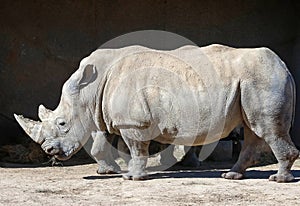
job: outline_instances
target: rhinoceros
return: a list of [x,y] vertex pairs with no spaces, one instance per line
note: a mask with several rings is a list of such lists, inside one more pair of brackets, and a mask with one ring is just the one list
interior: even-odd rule
[[238,125],[243,124],[245,135],[244,143],[237,162],[230,170],[221,176],[227,179],[242,179],[247,168],[255,163],[265,143],[270,146],[279,164],[279,169],[277,173],[270,176],[268,180],[280,182],[289,182],[294,179],[291,170],[292,165],[299,155],[298,151],[292,141],[289,132],[294,118],[295,102],[295,86],[294,81],[284,62],[273,52],[267,48],[233,48],[221,45],[210,45],[205,47],[185,46],[171,51],[161,51],[139,46],[131,46],[118,49],[98,49],[80,62],[79,68],[63,85],[60,103],[53,112],[42,106],[39,107],[39,115],[41,122],[28,119],[20,115],[15,115],[16,120],[26,132],[35,142],[40,143],[45,152],[61,160],[68,159],[84,145],[92,133],[101,136],[106,131],[110,134],[120,134],[129,148],[132,157],[128,173],[122,175],[125,180],[140,180],[148,178],[145,169],[148,156],[148,147],[151,140],[169,144],[194,145],[202,145],[212,143],[226,136]]

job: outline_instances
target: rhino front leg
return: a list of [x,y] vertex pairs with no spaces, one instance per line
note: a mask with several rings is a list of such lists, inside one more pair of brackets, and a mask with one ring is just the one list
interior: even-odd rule
[[140,141],[135,139],[140,139],[139,137],[135,137],[139,134],[137,130],[121,130],[121,134],[130,151],[132,159],[129,161],[128,168],[128,173],[127,173],[123,175],[123,179],[128,180],[143,180],[148,179],[148,176],[145,170],[145,169],[149,155],[148,147],[149,148],[150,141]]
[[95,159],[98,164],[97,174],[108,174],[117,173],[120,171],[120,167],[118,166],[114,160],[113,155],[113,151],[112,142],[114,137],[112,136],[109,137],[107,133],[105,132],[97,131],[92,133],[92,137],[94,141],[92,146],[91,153],[91,154]]

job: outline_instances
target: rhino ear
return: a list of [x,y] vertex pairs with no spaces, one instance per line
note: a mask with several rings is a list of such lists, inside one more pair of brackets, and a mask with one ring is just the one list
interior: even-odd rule
[[97,71],[95,66],[91,64],[89,64],[84,67],[84,68],[81,76],[78,83],[79,89],[83,88],[84,87],[95,80],[97,77]]
[[94,81],[97,77],[97,71],[95,66],[91,64],[87,64],[82,70],[83,71],[79,70],[73,74],[70,80],[65,83],[64,88],[65,86],[65,91],[70,94],[77,94],[80,90],[81,89],[86,86],[90,83]]
[[52,111],[50,109],[44,108],[46,107],[41,104],[38,109],[38,115],[41,121],[46,121],[44,120],[49,119],[49,117]]

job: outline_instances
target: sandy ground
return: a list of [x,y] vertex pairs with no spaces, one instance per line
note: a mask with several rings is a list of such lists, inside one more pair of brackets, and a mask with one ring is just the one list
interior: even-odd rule
[[[56,167],[20,168],[0,168],[0,205],[176,205],[267,205],[300,205],[300,160],[297,160],[293,168],[293,173],[296,177],[296,181],[292,183],[281,183],[269,182],[267,179],[269,175],[275,173],[277,165],[273,165],[251,168],[247,173],[247,179],[241,180],[227,180],[220,178],[221,173],[228,169],[212,169],[219,167],[216,165],[207,164],[196,170],[159,171],[151,171],[150,179],[146,181],[126,181],[122,179],[120,175],[99,175],[95,173],[97,166],[96,164],[89,164],[76,166]],[[229,167],[225,164],[221,164],[222,167]]]

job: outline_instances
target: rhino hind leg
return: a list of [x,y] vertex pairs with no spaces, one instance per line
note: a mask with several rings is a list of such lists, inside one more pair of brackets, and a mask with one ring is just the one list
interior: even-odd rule
[[294,162],[299,156],[299,152],[296,148],[288,134],[284,136],[274,135],[275,134],[265,136],[262,138],[258,137],[249,127],[245,126],[244,129],[245,134],[245,138],[243,146],[237,162],[232,168],[229,172],[222,174],[225,179],[243,179],[244,175],[246,169],[251,166],[258,163],[262,152],[265,152],[271,148],[278,162],[279,168],[277,173],[269,177],[269,181],[284,182],[290,182],[294,180],[294,177],[291,172],[291,168]]
[[222,174],[222,177],[226,179],[235,179],[235,180],[244,178],[244,174],[247,168],[259,162],[259,159],[262,152],[268,148],[265,141],[261,138],[260,138],[254,133],[246,126],[244,126],[244,131],[245,135],[244,143],[237,162],[235,164],[230,170],[229,172],[225,173]]
[[128,172],[124,174],[123,175],[123,179],[126,180],[144,180],[148,179],[148,175],[145,170],[145,169],[149,155],[148,147],[149,148],[150,141],[138,141],[133,139],[140,139],[137,137],[133,137],[130,135],[137,135],[140,133],[136,130],[126,129],[128,130],[121,130],[121,134],[130,151],[131,157],[133,158],[129,161],[128,168]]
[[277,173],[269,177],[270,182],[271,181],[282,182],[290,182],[294,180],[294,177],[291,172],[291,168],[294,162],[299,156],[299,152],[291,140],[290,136],[287,134],[288,135],[279,138],[275,136],[265,137],[266,140],[269,144],[275,156],[278,161],[278,164],[279,168]]

